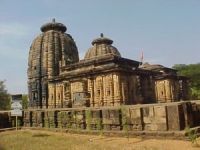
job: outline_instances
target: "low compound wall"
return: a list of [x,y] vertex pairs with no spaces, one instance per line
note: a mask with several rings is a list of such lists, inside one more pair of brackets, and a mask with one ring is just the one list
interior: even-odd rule
[[33,127],[56,128],[71,129],[94,130],[117,131],[121,130],[136,131],[178,131],[183,130],[187,127],[194,127],[200,125],[200,102],[174,102],[176,103],[155,104],[133,105],[126,105],[118,107],[112,107],[90,108],[77,108],[55,109],[36,109],[24,110],[24,127]]
[[0,129],[3,128],[7,128],[11,127],[11,115],[10,111],[0,111]]

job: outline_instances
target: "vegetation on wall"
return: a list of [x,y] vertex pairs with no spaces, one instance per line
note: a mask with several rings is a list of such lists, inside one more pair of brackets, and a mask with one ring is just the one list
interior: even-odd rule
[[27,109],[28,107],[28,95],[27,94],[23,94],[22,97],[22,107],[23,109]]
[[195,99],[200,99],[200,63],[196,63],[198,64],[188,64],[190,65],[182,64],[177,64],[172,67],[177,70],[178,70],[178,75],[182,75],[186,76],[190,78],[190,84],[192,95],[191,95],[192,97],[190,98]]
[[6,89],[5,82],[6,81],[0,81],[0,110],[9,110],[10,108],[10,96],[7,91]]

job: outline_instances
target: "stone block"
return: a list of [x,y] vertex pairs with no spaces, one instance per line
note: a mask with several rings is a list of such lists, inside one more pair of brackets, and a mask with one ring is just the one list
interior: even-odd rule
[[85,114],[85,110],[72,110],[68,111],[64,111],[62,115],[62,126],[65,128],[83,129],[87,128],[86,127]]
[[85,121],[85,111],[83,110],[81,111],[76,111],[76,121],[78,124],[86,122]]
[[142,108],[143,118],[144,125],[145,124],[151,124],[153,122],[154,118],[154,110],[153,106],[148,106],[150,107],[146,107]]
[[36,125],[37,123],[37,127],[44,127],[44,112],[40,111],[39,111],[35,114],[37,115],[36,119],[37,117],[36,123],[37,121]]
[[58,127],[63,128],[67,128],[71,127],[71,111],[62,111],[58,112],[58,119],[57,117],[58,121]]
[[27,127],[31,127],[31,123],[32,121],[31,116],[31,112],[29,111],[25,111],[23,112],[23,116],[24,126]]
[[156,117],[162,117],[166,118],[166,106],[161,106],[163,105],[159,106],[154,106],[154,112]]
[[167,122],[166,107],[161,105],[150,105],[152,106],[144,107],[142,108],[143,118],[143,124],[144,130],[153,131],[166,131],[167,129]]
[[194,126],[193,115],[192,107],[191,102],[184,102],[186,103],[182,103],[183,111],[184,112],[185,124],[186,127],[193,127]]
[[87,110],[86,114],[86,118],[87,128],[90,129],[94,130],[98,129],[102,129],[99,127],[98,128],[98,124],[100,127],[101,122],[102,124],[101,120],[101,116],[100,112],[102,111],[99,110]]
[[175,105],[168,105],[167,108],[167,114],[168,126],[168,130],[181,130],[185,128],[185,122],[183,110],[182,105],[178,104],[173,104]]
[[134,130],[142,130],[142,126],[143,122],[142,117],[142,109],[137,107],[127,107],[123,109],[122,110],[122,123],[123,129]]
[[102,123],[105,130],[120,130],[121,128],[121,114],[120,109],[103,109],[102,112]]
[[140,108],[130,108],[131,122],[133,124],[142,124],[142,109]]
[[114,125],[110,124],[104,124],[103,127],[104,130],[109,130],[116,131],[120,131],[121,130],[121,126],[117,125],[112,124]]
[[121,120],[120,122],[121,118],[120,111],[119,109],[104,109],[102,110],[103,124],[120,124]]
[[168,129],[167,124],[167,117],[166,106],[160,105],[162,106],[154,106],[154,114],[155,112],[154,116],[155,114],[154,118],[155,116],[154,122],[157,126],[157,130],[162,131],[166,131]]
[[49,128],[57,128],[58,124],[58,111],[50,110],[49,111],[45,111],[44,114],[44,127]]

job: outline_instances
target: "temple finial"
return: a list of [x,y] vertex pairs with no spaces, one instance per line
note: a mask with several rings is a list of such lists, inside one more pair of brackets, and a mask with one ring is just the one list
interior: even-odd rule
[[100,37],[102,37],[103,39],[104,36],[102,32],[100,35]]

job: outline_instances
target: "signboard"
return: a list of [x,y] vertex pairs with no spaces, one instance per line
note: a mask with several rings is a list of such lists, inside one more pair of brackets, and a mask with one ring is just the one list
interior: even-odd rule
[[12,99],[11,104],[11,116],[22,116],[22,95],[20,94],[16,94],[18,95],[11,95]]
[[18,102],[19,101],[15,101],[11,104],[11,108],[16,109],[22,109],[22,106],[20,101]]
[[18,94],[14,95],[11,95],[12,99],[12,101],[22,101],[22,94]]
[[22,110],[18,109],[15,109],[11,110],[11,116],[22,116]]

